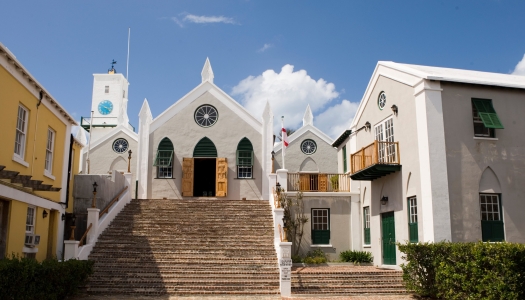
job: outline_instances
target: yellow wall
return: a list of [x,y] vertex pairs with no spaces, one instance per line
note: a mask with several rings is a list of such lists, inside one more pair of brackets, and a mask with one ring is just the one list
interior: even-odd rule
[[[51,242],[51,257],[55,257],[57,240],[58,224],[61,214],[57,211],[51,211],[47,208],[48,215],[44,220],[43,216],[44,208],[36,207],[35,224],[34,234],[40,235],[40,243],[37,247],[38,251],[35,258],[40,261],[46,259],[48,252],[48,243]],[[10,258],[13,253],[23,256],[23,250],[25,239],[25,229],[28,204],[20,201],[12,200],[10,203],[9,220],[7,236],[7,241],[6,256]],[[52,226],[54,234],[50,242],[48,236],[50,226]],[[51,225],[49,221],[54,221]],[[55,214],[54,218],[50,215]]]
[[[72,166],[71,165],[72,171],[72,175],[70,179],[69,186],[70,187],[69,194],[69,200],[68,207],[65,212],[72,213],[73,213],[73,208],[74,200],[73,195],[74,179],[74,175],[78,174],[80,169],[80,157],[82,148],[79,144],[75,142],[73,145],[73,149]],[[83,129],[78,129],[81,130]]]
[[[19,171],[21,175],[32,175],[34,180],[42,180],[44,184],[50,184],[54,187],[67,188],[62,186],[62,174],[64,158],[69,153],[64,153],[66,137],[67,125],[60,120],[54,113],[42,103],[37,110],[38,99],[33,95],[15,78],[6,70],[0,65],[0,118],[2,126],[2,130],[0,130],[0,140],[5,143],[0,149],[0,164],[5,165],[7,170]],[[28,119],[25,152],[24,161],[30,164],[28,167],[12,160],[14,149],[18,108],[21,103],[28,111]],[[48,128],[52,128],[56,133],[55,138],[53,160],[52,174],[55,178],[54,180],[44,176],[45,160]],[[60,192],[50,192],[36,191],[37,195],[50,199],[56,202],[60,202]]]

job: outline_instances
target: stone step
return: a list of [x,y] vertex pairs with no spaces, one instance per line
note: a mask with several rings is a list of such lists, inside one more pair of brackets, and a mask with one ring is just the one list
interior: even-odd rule
[[253,289],[249,287],[238,289],[220,289],[216,287],[210,287],[203,289],[199,286],[175,287],[141,287],[137,288],[127,287],[120,288],[116,287],[90,287],[87,289],[88,293],[93,294],[112,295],[116,294],[131,295],[179,295],[183,296],[192,295],[244,295],[248,296],[253,295],[276,295],[280,293],[279,288]]
[[155,263],[131,263],[127,264],[109,263],[102,265],[95,263],[94,267],[95,271],[105,270],[107,272],[123,272],[146,273],[150,273],[152,272],[166,274],[179,273],[184,272],[188,274],[204,274],[207,272],[211,274],[221,273],[228,274],[252,274],[253,272],[270,273],[279,274],[279,271],[275,264],[265,265],[264,264],[255,266],[243,265],[232,265],[226,269],[221,265],[202,265],[197,263],[193,264],[181,264],[159,265]]
[[409,293],[405,289],[397,288],[370,288],[362,289],[358,288],[341,290],[332,290],[324,289],[314,290],[296,289],[292,287],[292,291],[293,297],[300,298],[303,294],[305,297],[309,297],[307,295],[315,294],[320,295],[388,295],[404,295]]

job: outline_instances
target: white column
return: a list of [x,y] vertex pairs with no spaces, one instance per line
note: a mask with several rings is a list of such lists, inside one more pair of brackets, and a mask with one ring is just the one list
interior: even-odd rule
[[288,170],[286,169],[278,169],[280,170],[276,170],[277,177],[277,181],[280,185],[282,190],[283,189],[285,190],[283,191],[288,191],[287,182],[287,178]]
[[65,246],[64,259],[64,260],[77,259],[78,257],[78,253],[79,249],[78,244],[79,246],[79,241],[71,240],[68,240],[64,241]]
[[88,209],[87,225],[92,224],[90,230],[87,235],[86,239],[86,244],[95,244],[96,241],[98,236],[99,219],[99,215],[100,209],[96,208],[88,208],[87,211]]
[[281,243],[281,239],[280,239],[282,232],[280,234],[279,229],[279,224],[283,229],[283,225],[284,209],[282,208],[275,208],[273,209],[274,223],[274,243],[276,251],[278,255],[279,258],[280,256],[280,251],[279,244]]
[[137,163],[136,173],[137,173],[136,179],[138,180],[138,190],[137,194],[139,199],[146,199],[148,196],[147,184],[149,171],[148,156],[149,158],[149,143],[150,125],[152,121],[152,116],[147,99],[145,99],[139,114],[139,125]]
[[444,240],[451,241],[451,221],[449,199],[448,176],[447,171],[443,113],[442,101],[440,83],[424,80],[415,88],[416,106],[416,116],[420,171],[423,232],[423,241],[432,242],[438,242]]
[[271,181],[268,176],[271,175],[272,167],[271,153],[273,149],[273,114],[270,107],[269,102],[267,101],[262,117],[263,121],[262,132],[262,195],[263,199],[269,199],[272,189],[272,185]]
[[291,297],[291,278],[292,276],[291,271],[292,263],[291,254],[291,250],[292,242],[281,242],[279,246],[280,246],[281,253],[279,261],[280,275],[280,291],[282,297]]
[[361,216],[360,197],[359,195],[351,196],[351,205],[350,212],[351,218],[350,223],[350,227],[351,249],[357,251],[361,251],[362,249],[361,241],[362,225],[361,227],[362,222],[360,216]]

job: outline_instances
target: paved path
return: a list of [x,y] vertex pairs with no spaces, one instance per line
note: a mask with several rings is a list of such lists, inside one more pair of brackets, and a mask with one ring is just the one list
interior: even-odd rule
[[360,296],[332,296],[328,295],[324,296],[315,295],[311,296],[294,296],[290,298],[286,298],[278,296],[233,296],[229,295],[223,296],[207,296],[203,295],[198,297],[194,296],[184,297],[186,296],[140,296],[118,295],[109,296],[95,295],[84,295],[74,298],[74,300],[149,300],[173,300],[177,299],[186,300],[198,300],[202,299],[207,300],[223,300],[227,299],[242,300],[275,300],[279,299],[286,300],[284,299],[303,300],[313,300],[320,299],[324,300],[328,299],[345,300],[412,300],[418,298],[406,295],[401,296],[383,295],[378,295],[368,296],[364,295]]

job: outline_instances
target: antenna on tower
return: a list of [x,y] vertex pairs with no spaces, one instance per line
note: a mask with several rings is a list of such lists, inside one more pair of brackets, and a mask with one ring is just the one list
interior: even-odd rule
[[130,27],[128,27],[128,46],[127,57],[126,74],[126,79],[129,81],[128,73],[129,69],[129,57],[130,41]]

